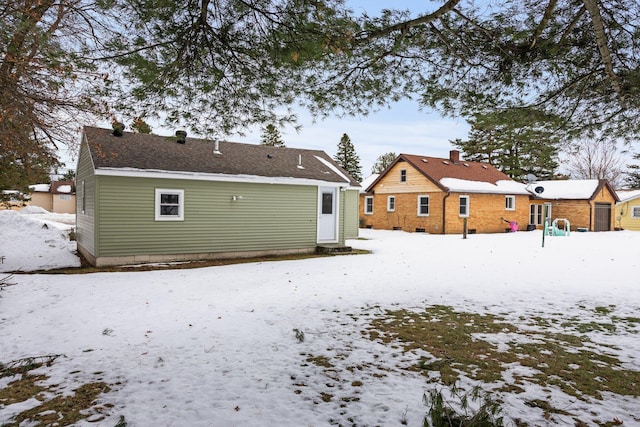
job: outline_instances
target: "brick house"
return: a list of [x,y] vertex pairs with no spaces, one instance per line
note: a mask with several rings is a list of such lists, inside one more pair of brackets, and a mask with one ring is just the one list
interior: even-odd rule
[[529,216],[529,223],[541,228],[543,223],[544,207],[548,207],[550,211],[548,215],[551,220],[558,219],[565,219],[569,221],[571,230],[584,229],[591,231],[609,231],[614,229],[615,223],[614,211],[616,202],[620,201],[615,191],[606,180],[589,179],[585,180],[564,180],[538,181],[527,185],[527,189],[531,195],[531,200]]
[[490,233],[505,232],[509,227],[508,222],[516,221],[524,229],[529,219],[529,195],[524,184],[518,183],[489,164],[463,161],[457,150],[451,150],[449,159],[405,154],[399,155],[389,167],[369,185],[361,196],[360,211],[360,223],[362,227],[426,232],[436,234],[447,234],[462,233],[465,220],[470,233]]

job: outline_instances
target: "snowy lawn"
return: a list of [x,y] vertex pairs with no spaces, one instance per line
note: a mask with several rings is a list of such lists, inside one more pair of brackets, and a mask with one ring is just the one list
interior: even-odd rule
[[[540,232],[460,236],[440,236],[396,231],[360,230],[363,240],[348,241],[354,248],[372,250],[372,254],[244,264],[196,269],[74,275],[0,273],[5,279],[0,291],[0,364],[0,425],[17,423],[28,416],[32,420],[60,417],[61,408],[41,402],[68,399],[83,410],[75,425],[113,426],[125,419],[128,426],[327,426],[421,425],[427,410],[422,395],[452,382],[467,390],[479,384],[501,402],[506,425],[640,425],[640,285],[640,232],[573,233],[568,237],[548,237],[542,249]],[[29,270],[79,265],[63,230],[29,219],[27,215],[0,212],[0,271]],[[19,380],[39,389],[12,400]]]

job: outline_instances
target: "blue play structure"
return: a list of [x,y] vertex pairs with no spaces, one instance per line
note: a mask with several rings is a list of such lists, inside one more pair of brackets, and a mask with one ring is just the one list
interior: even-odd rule
[[[545,222],[545,235],[552,236],[570,236],[570,223],[567,219],[555,218],[550,225],[548,219]],[[562,226],[558,227],[558,222],[562,222]]]

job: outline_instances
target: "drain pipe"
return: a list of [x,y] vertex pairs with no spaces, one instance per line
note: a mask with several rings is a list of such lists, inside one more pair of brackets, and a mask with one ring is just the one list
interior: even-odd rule
[[446,203],[447,199],[450,195],[450,191],[447,191],[447,192],[443,199],[442,216],[442,234],[446,234],[446,229],[445,231],[446,223]]

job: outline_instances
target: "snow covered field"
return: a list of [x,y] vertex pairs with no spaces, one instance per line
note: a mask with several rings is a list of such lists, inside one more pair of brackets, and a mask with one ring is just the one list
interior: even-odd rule
[[[432,387],[421,374],[403,369],[416,364],[419,355],[364,337],[370,319],[388,309],[422,310],[431,305],[447,305],[458,311],[499,314],[515,324],[531,318],[579,318],[587,322],[602,322],[612,317],[640,318],[640,232],[573,233],[568,237],[548,237],[542,249],[540,231],[470,236],[465,241],[458,235],[440,236],[396,231],[360,230],[362,240],[347,241],[354,248],[370,250],[372,254],[244,264],[196,269],[75,275],[15,274],[0,292],[0,363],[46,354],[62,354],[51,366],[38,369],[66,393],[84,383],[99,379],[111,385],[111,392],[101,395],[99,404],[112,404],[105,419],[96,415],[77,425],[114,426],[122,415],[130,426],[301,426],[356,425],[360,426],[421,425],[426,410],[421,397]],[[42,214],[22,214],[0,211],[0,278],[17,269],[25,271],[79,265],[73,245],[63,237],[70,226]],[[557,414],[546,420],[542,409],[524,404],[526,400],[547,398],[591,425],[616,418],[627,426],[640,425],[640,398],[603,393],[603,399],[576,399],[553,387],[529,386],[524,393],[501,393],[506,419],[520,418],[533,425],[574,425],[573,417]],[[640,371],[639,323],[615,334],[588,332],[591,341],[603,344],[629,370]],[[0,406],[0,425],[39,401],[33,400]],[[612,315],[604,319],[597,307],[607,307]],[[0,390],[13,379],[0,377]],[[330,369],[319,360],[330,360]]]

